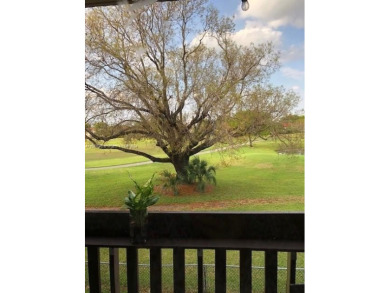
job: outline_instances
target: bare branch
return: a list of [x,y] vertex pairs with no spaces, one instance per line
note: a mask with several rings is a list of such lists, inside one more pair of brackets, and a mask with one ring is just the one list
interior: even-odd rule
[[87,136],[86,135],[86,139],[88,139],[96,148],[103,149],[110,149],[119,150],[124,152],[133,154],[145,157],[146,158],[147,158],[153,162],[168,163],[172,162],[171,161],[169,158],[161,158],[155,157],[146,153],[136,150],[125,148],[117,146],[107,146],[98,144],[98,143],[91,138]]

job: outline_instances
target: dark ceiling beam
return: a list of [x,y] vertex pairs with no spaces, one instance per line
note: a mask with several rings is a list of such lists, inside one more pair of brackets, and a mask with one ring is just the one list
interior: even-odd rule
[[[117,5],[122,1],[114,0],[85,0],[85,6],[86,8],[98,6],[104,6]],[[158,2],[173,1],[177,1],[175,0],[158,0]],[[136,2],[138,1],[128,0],[128,3]]]

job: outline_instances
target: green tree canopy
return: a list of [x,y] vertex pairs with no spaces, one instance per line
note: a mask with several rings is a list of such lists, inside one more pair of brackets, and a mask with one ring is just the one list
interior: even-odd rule
[[298,105],[300,97],[293,90],[287,90],[283,87],[274,87],[269,85],[267,86],[255,86],[249,94],[245,96],[240,100],[238,110],[231,119],[229,124],[236,136],[246,136],[251,147],[253,146],[253,142],[259,138],[266,139],[271,136],[275,137],[275,136],[280,129],[281,123],[283,121],[290,116],[294,108]]

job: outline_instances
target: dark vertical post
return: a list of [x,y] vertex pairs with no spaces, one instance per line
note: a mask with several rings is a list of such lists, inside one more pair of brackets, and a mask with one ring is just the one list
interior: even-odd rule
[[151,248],[150,251],[150,287],[151,293],[161,293],[162,291],[162,261],[161,248]]
[[287,252],[287,268],[286,285],[286,293],[290,293],[291,276],[291,252]]
[[203,293],[203,249],[198,249],[197,252],[197,256],[198,264],[197,262],[198,268],[198,293]]
[[100,262],[99,247],[89,247],[87,248],[88,252],[88,271],[89,281],[90,293],[100,293],[101,291],[101,287],[100,266]]
[[118,248],[114,248],[110,247],[109,250],[109,261],[110,281],[110,285],[111,293],[118,293],[120,292],[119,273],[119,252]]
[[133,247],[129,247],[126,249],[127,255],[127,280],[128,292],[131,293],[138,293],[139,289],[138,266],[138,253],[137,248]]
[[240,252],[240,293],[251,293],[252,291],[252,254],[250,249],[241,249]]
[[296,269],[297,253],[295,252],[291,252],[291,262],[290,279],[290,284],[295,284],[296,282]]
[[304,284],[291,284],[290,287],[290,293],[304,293]]
[[298,287],[295,287],[296,279],[296,267],[297,253],[295,252],[290,252],[286,255],[288,256],[287,259],[287,288],[286,293],[300,292],[298,291],[293,291],[295,290],[299,290]]
[[184,248],[174,248],[173,251],[173,259],[174,279],[174,292],[176,293],[180,293],[185,292],[185,260],[184,255],[185,257],[185,252]]
[[207,266],[204,266],[203,277],[204,282],[204,286],[203,287],[205,292],[209,291],[206,289],[208,288],[207,283]]
[[215,292],[218,293],[225,293],[226,291],[226,250],[220,248],[215,250]]
[[277,293],[277,251],[265,251],[265,293]]

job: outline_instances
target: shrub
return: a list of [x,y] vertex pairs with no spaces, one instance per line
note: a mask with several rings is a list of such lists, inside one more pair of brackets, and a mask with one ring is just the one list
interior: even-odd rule
[[198,157],[194,157],[190,162],[186,169],[186,178],[184,178],[185,183],[193,184],[195,183],[198,191],[204,192],[206,184],[206,181],[212,183],[216,186],[216,170],[214,166],[209,166],[206,160],[202,160]]
[[178,184],[180,181],[177,176],[177,175],[166,170],[164,170],[161,174],[161,179],[163,183],[163,188],[166,189],[170,188],[175,196],[178,195],[179,195]]

